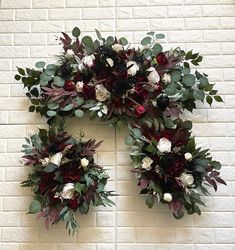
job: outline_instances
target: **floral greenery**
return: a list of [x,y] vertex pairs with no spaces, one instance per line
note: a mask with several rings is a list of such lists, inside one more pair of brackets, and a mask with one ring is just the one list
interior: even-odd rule
[[[137,174],[138,184],[141,189],[141,194],[147,194],[146,203],[150,209],[156,201],[164,204],[168,203],[171,210],[176,218],[181,218],[184,214],[184,209],[186,209],[188,214],[198,213],[200,215],[201,211],[198,205],[206,206],[200,195],[209,195],[205,185],[212,185],[216,192],[217,188],[216,182],[227,185],[219,176],[221,174],[217,171],[221,168],[221,164],[217,161],[213,161],[208,151],[196,147],[194,138],[190,136],[191,122],[179,120],[175,129],[170,129],[164,128],[160,130],[155,128],[158,122],[152,123],[149,121],[134,128],[130,127],[130,131],[129,135],[126,139],[126,143],[132,145],[132,149],[131,156],[134,168],[133,172]],[[164,147],[163,140],[168,143]]]
[[204,205],[201,196],[209,194],[205,185],[213,186],[216,191],[217,183],[226,184],[219,176],[220,163],[212,160],[208,151],[196,147],[194,139],[191,135],[192,122],[188,121],[183,121],[180,115],[186,110],[193,112],[198,101],[206,102],[211,105],[213,101],[222,102],[222,99],[209,81],[206,74],[191,68],[191,65],[196,66],[202,61],[202,56],[191,51],[186,52],[179,48],[172,49],[165,51],[159,41],[165,36],[151,31],[141,41],[141,47],[133,49],[125,38],[118,38],[110,36],[104,39],[98,30],[96,30],[97,40],[87,36],[80,38],[80,31],[77,27],[72,30],[73,38],[64,32],[59,39],[63,46],[63,51],[58,57],[58,64],[47,64],[43,62],[37,62],[34,68],[19,68],[15,79],[22,81],[32,105],[28,108],[31,113],[35,111],[48,119],[49,124],[53,123],[58,117],[83,117],[85,113],[89,113],[91,119],[99,118],[103,121],[107,121],[118,128],[123,124],[127,124],[129,128],[129,133],[125,140],[132,148],[131,156],[135,172],[139,180],[138,184],[141,188],[141,194],[147,195],[146,203],[151,208],[156,200],[168,205],[176,218],[181,218],[185,208],[189,214],[196,213],[200,214],[200,209],[198,205]]
[[30,136],[30,138],[26,138],[27,144],[23,145],[23,149],[24,154],[23,158],[26,165],[30,166],[32,170],[27,179],[22,182],[22,186],[29,188],[34,192],[34,199],[29,208],[29,213],[34,214],[39,212],[39,217],[44,217],[47,229],[50,223],[55,224],[61,221],[66,222],[66,227],[69,233],[74,234],[79,225],[75,217],[74,212],[78,212],[85,215],[89,210],[90,205],[98,206],[102,205],[106,206],[114,205],[113,201],[108,198],[113,195],[112,191],[104,191],[109,176],[102,168],[94,163],[93,155],[101,143],[96,143],[93,138],[85,142],[82,138],[78,139],[71,137],[66,131],[64,133],[62,123],[56,127],[54,123],[48,132],[43,129],[39,129],[39,133]]

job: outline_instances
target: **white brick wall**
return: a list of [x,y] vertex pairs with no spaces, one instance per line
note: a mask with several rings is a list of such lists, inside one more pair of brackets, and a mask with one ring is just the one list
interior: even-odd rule
[[[181,250],[235,250],[235,109],[235,0],[49,0],[0,0],[0,229],[0,250],[130,250],[166,250],[170,249]],[[27,113],[28,103],[21,86],[16,83],[13,78],[17,66],[32,66],[37,59],[54,60],[53,56],[59,52],[60,48],[54,38],[61,31],[71,32],[73,26],[79,26],[82,31],[94,36],[94,29],[98,28],[104,35],[113,34],[126,37],[136,43],[146,31],[153,30],[166,34],[165,47],[178,46],[188,49],[195,49],[204,55],[203,67],[210,76],[211,81],[215,82],[225,102],[210,109],[202,105],[193,115],[187,114],[194,122],[194,132],[200,145],[210,147],[215,158],[221,161],[224,166],[222,172],[228,184],[227,188],[221,187],[218,193],[207,199],[207,205],[202,216],[187,216],[179,221],[173,220],[166,207],[161,205],[150,210],[145,206],[143,198],[139,197],[134,176],[130,173],[128,150],[123,141],[125,130],[118,133],[103,124],[82,120],[77,128],[77,119],[71,119],[68,123],[68,128],[74,135],[78,134],[79,128],[83,128],[87,136],[105,140],[97,156],[98,162],[108,168],[111,176],[109,187],[114,189],[121,195],[116,198],[116,207],[92,209],[88,216],[78,216],[81,223],[81,230],[73,237],[68,237],[62,225],[54,228],[49,232],[44,229],[43,223],[36,220],[35,216],[25,215],[30,199],[30,192],[21,189],[19,183],[26,175],[28,169],[19,164],[22,139],[39,126],[43,127],[46,121],[35,114]]]

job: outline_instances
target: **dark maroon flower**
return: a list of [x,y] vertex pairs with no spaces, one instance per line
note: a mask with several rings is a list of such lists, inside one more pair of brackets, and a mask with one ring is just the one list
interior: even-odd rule
[[95,89],[94,87],[87,84],[84,84],[83,89],[83,95],[85,99],[96,99],[95,93]]
[[64,89],[67,91],[74,91],[76,88],[75,83],[73,81],[69,80],[65,82]]
[[168,61],[165,55],[166,54],[162,52],[158,54],[156,58],[157,61],[159,65],[164,65],[168,63]]
[[135,112],[137,116],[140,116],[146,112],[146,110],[144,106],[142,105],[138,105],[137,107],[136,105]]
[[71,209],[77,209],[79,204],[78,203],[77,199],[71,199],[73,200],[69,200],[68,205]]

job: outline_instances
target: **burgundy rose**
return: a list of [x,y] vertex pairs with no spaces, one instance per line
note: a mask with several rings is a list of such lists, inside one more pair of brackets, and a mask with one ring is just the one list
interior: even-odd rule
[[75,83],[73,81],[69,80],[65,82],[64,89],[67,91],[74,91],[76,88]]
[[84,84],[83,89],[83,95],[85,99],[96,99],[95,92],[95,88],[92,86],[90,86],[86,84]]
[[168,61],[165,55],[166,54],[162,52],[158,54],[156,58],[157,61],[159,65],[164,65],[168,63]]
[[135,112],[137,116],[140,116],[146,112],[146,110],[144,106],[142,105],[138,105],[137,107],[136,105]]
[[77,199],[72,199],[70,200],[69,200],[68,204],[69,208],[73,209],[77,209],[79,204],[78,203]]

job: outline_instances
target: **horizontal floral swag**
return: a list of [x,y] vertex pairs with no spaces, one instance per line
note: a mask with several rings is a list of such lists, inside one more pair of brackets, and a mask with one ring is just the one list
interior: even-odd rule
[[57,64],[46,64],[42,62],[37,62],[34,68],[18,68],[18,73],[15,78],[23,83],[26,90],[26,94],[32,104],[29,108],[29,112],[37,112],[48,119],[49,131],[42,130],[26,139],[28,144],[23,146],[25,164],[31,166],[31,172],[22,185],[31,189],[34,194],[34,199],[29,208],[29,213],[38,213],[39,217],[44,217],[47,227],[60,221],[64,221],[70,233],[74,233],[78,227],[78,223],[75,217],[75,212],[87,213],[90,206],[110,205],[114,204],[110,196],[116,195],[111,191],[105,191],[105,187],[109,177],[105,171],[94,162],[93,156],[100,143],[96,144],[94,138],[84,142],[81,135],[78,139],[73,137],[63,130],[66,117],[74,117],[82,118],[87,112],[91,119],[97,119],[108,122],[118,129],[123,125],[127,125],[129,132],[125,139],[126,144],[131,146],[132,172],[137,176],[140,193],[146,196],[146,204],[151,208],[155,202],[167,204],[176,219],[183,217],[185,211],[189,214],[201,214],[200,205],[205,206],[203,196],[210,195],[208,187],[213,187],[217,191],[217,183],[226,184],[220,175],[221,164],[210,156],[209,150],[197,147],[194,138],[191,134],[192,121],[184,121],[181,117],[185,110],[193,112],[198,101],[207,102],[210,106],[213,101],[222,102],[221,98],[214,89],[214,84],[209,83],[207,75],[195,69],[191,69],[190,65],[197,66],[202,60],[202,56],[191,51],[186,52],[179,48],[164,51],[158,40],[164,39],[164,35],[150,32],[141,41],[141,47],[135,48],[130,46],[126,38],[109,37],[105,38],[96,29],[97,39],[93,40],[90,36],[85,36],[80,39],[80,30],[76,26],[72,32],[73,38],[62,31],[62,37],[58,38],[63,46],[63,52],[57,56]]

